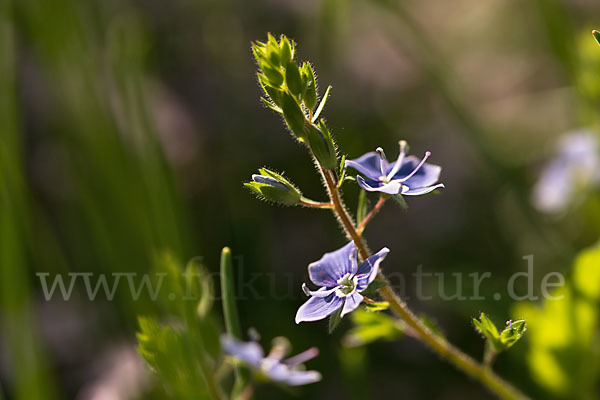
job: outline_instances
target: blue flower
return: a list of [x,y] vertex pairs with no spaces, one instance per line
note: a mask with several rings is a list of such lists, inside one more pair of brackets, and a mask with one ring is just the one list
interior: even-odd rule
[[287,353],[289,346],[284,345],[280,342],[288,342],[283,338],[278,342],[274,340],[274,346],[269,354],[265,356],[263,350],[257,342],[243,342],[236,339],[229,335],[221,335],[221,346],[226,353],[241,361],[254,371],[263,377],[273,381],[291,386],[298,386],[317,382],[321,380],[321,374],[316,371],[306,371],[301,364],[317,356],[319,352],[316,347],[311,348],[302,353],[282,361],[283,358]]
[[308,268],[309,278],[316,285],[321,287],[315,291],[309,290],[304,283],[303,290],[311,298],[299,308],[295,319],[296,323],[319,320],[325,318],[342,307],[341,317],[353,311],[359,306],[363,299],[361,294],[376,277],[380,264],[389,252],[389,248],[384,248],[358,265],[356,247],[354,242],[349,242],[346,246],[333,252],[324,254],[320,260],[310,264]]
[[346,165],[365,175],[365,178],[357,175],[357,182],[362,189],[372,192],[376,191],[392,195],[406,195],[413,196],[426,194],[438,188],[443,188],[444,184],[437,184],[441,170],[440,166],[424,163],[431,153],[427,152],[424,158],[420,161],[415,156],[406,156],[406,142],[400,141],[400,153],[395,163],[388,162],[382,149],[378,148],[375,152],[369,152],[356,159],[346,161]]
[[568,133],[559,140],[556,157],[545,166],[533,191],[532,200],[535,207],[539,210],[544,212],[558,214],[568,209],[569,206],[582,200],[586,193],[600,185],[600,145],[593,132],[585,130],[579,130]]

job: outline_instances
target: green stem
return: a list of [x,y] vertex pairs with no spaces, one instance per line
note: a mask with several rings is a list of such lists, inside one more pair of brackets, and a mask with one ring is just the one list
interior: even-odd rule
[[[460,370],[477,380],[500,398],[510,400],[518,400],[527,399],[527,397],[484,365],[479,363],[449,343],[442,337],[435,334],[410,310],[406,304],[393,290],[389,284],[379,289],[380,294],[388,301],[394,314],[406,322],[409,328],[414,331],[414,337],[426,344],[439,355],[451,363]],[[361,259],[366,259],[371,255],[366,242],[360,235],[343,203],[334,178],[329,171],[321,169],[322,174],[332,203],[334,207],[333,211],[343,228],[347,236],[354,241]],[[384,275],[379,271],[377,279],[388,282]]]
[[312,208],[329,209],[333,209],[333,204],[324,202],[317,202],[307,198],[302,197],[299,204],[303,206]]

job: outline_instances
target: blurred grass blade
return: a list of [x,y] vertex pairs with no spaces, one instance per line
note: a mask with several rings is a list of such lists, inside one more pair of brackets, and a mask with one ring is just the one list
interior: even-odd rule
[[[233,275],[233,264],[231,251],[229,247],[224,247],[221,254],[220,270],[221,278],[221,293],[223,312],[227,333],[232,336],[238,339],[242,339],[239,318],[235,298],[235,289]],[[248,380],[248,372],[237,366],[235,368],[235,381],[232,396],[235,400],[243,390]]]
[[0,323],[0,337],[4,337],[7,343],[5,356],[15,380],[11,383],[13,399],[22,400],[52,399],[56,397],[37,337],[38,331],[33,320],[32,303],[30,299],[30,268],[27,251],[32,244],[31,231],[28,206],[30,201],[27,189],[16,98],[15,49],[15,41],[11,1],[0,3],[0,216],[0,310],[2,319]]
[[223,311],[227,332],[231,335],[241,340],[241,333],[239,319],[235,299],[235,290],[233,276],[233,267],[232,256],[230,248],[226,247],[222,249],[220,269],[221,273],[221,290]]

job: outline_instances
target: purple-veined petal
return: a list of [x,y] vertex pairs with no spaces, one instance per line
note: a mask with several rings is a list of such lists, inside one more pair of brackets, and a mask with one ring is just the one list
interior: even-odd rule
[[290,369],[290,368],[283,364],[277,364],[267,372],[268,377],[275,381],[281,382],[291,386],[296,386],[308,384],[320,381],[322,377],[320,373],[316,371],[307,371]]
[[260,345],[254,342],[243,342],[236,339],[229,335],[222,335],[220,339],[221,345],[224,351],[228,354],[239,359],[252,366],[258,366],[264,357],[264,353]]
[[402,183],[413,189],[417,188],[421,188],[430,186],[438,182],[441,172],[442,168],[440,166],[431,164],[425,164],[411,177]]
[[358,280],[357,285],[357,291],[360,292],[366,289],[369,284],[374,280],[379,270],[379,265],[385,258],[390,251],[387,247],[383,247],[380,251],[366,259],[358,268],[357,276]]
[[413,189],[409,188],[405,190],[403,188],[402,195],[413,196],[421,195],[429,193],[439,188],[445,188],[444,184],[439,184],[431,186],[422,188]]
[[342,317],[351,312],[355,310],[360,304],[363,300],[364,297],[355,291],[355,292],[350,295],[346,297],[346,302],[345,300],[344,306],[341,313],[341,317]]
[[[346,166],[354,169],[363,174],[368,178],[375,180],[377,180],[382,176],[380,160],[381,160],[380,155],[376,152],[369,152],[356,159],[346,161]],[[384,165],[387,170],[387,168],[391,169],[388,162],[384,160]]]
[[357,177],[357,182],[361,188],[367,191],[374,192],[381,192],[389,194],[397,194],[400,192],[403,185],[399,182],[395,181],[390,182],[386,184],[377,181],[369,180],[367,181],[359,175]]
[[356,246],[352,241],[343,247],[335,251],[324,254],[321,259],[315,262],[311,263],[308,267],[309,276],[311,280],[315,285],[327,287],[334,287],[338,285],[337,281],[348,273],[355,274],[358,268],[356,256]]
[[332,294],[325,298],[319,297],[312,297],[307,301],[298,309],[295,320],[297,324],[304,321],[314,321],[323,319],[337,310],[343,305],[343,299],[334,294]]

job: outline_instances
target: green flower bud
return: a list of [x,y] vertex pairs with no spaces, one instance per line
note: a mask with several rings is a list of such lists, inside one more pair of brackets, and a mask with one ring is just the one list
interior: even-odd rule
[[305,62],[302,67],[302,74],[304,85],[306,89],[303,99],[305,106],[310,110],[314,110],[317,103],[317,99],[316,82],[313,69],[311,65],[307,62]]
[[288,92],[282,92],[281,95],[282,99],[280,108],[281,107],[283,111],[284,118],[288,126],[300,141],[305,141],[306,134],[305,130],[306,116],[294,98]]
[[269,81],[270,85],[274,87],[280,87],[284,80],[282,73],[278,67],[272,67],[268,64],[263,62],[261,65],[261,69],[263,73]]
[[321,166],[326,169],[333,170],[337,168],[337,159],[334,142],[330,132],[329,132],[322,119],[317,127],[311,124],[308,131],[308,139],[309,145],[314,155]]
[[285,66],[286,71],[285,78],[286,84],[289,90],[296,98],[301,99],[304,86],[300,73],[299,69],[295,62],[289,60]]
[[280,90],[271,86],[270,80],[263,74],[258,74],[258,79],[261,86],[263,90],[274,104],[280,107],[282,106],[282,98],[283,92]]
[[252,175],[252,181],[244,184],[248,188],[261,198],[286,205],[294,205],[299,204],[302,196],[299,190],[291,183],[280,175],[265,168],[259,170],[259,174]]
[[288,62],[293,60],[293,49],[291,44],[289,40],[285,35],[281,35],[280,42],[280,57],[281,61],[283,64],[287,64]]

